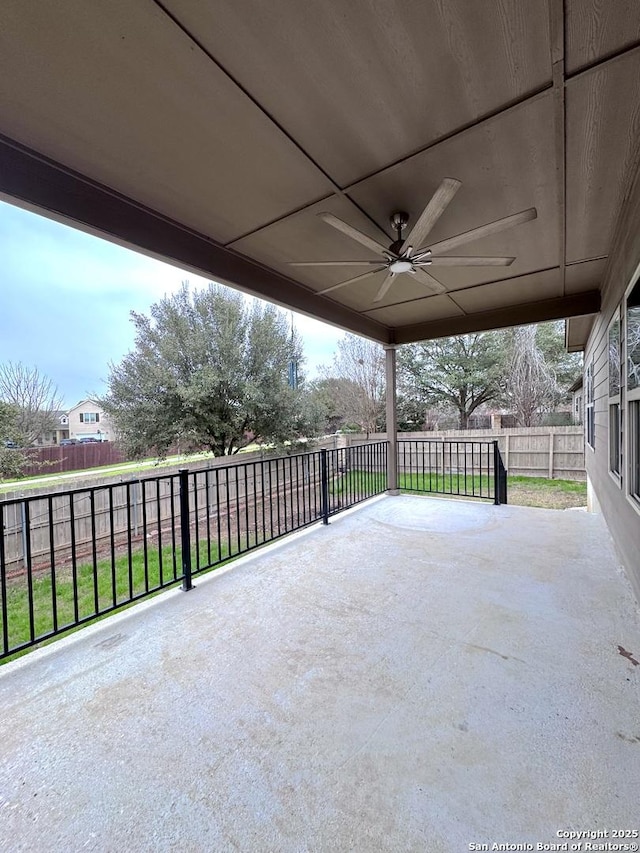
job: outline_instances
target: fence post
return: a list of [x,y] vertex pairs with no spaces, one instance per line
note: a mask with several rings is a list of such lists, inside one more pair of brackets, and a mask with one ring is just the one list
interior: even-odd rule
[[325,448],[320,451],[321,473],[321,511],[323,524],[326,525],[329,523],[329,489],[328,474],[327,451]]
[[499,474],[500,458],[500,453],[497,440],[493,440],[494,462],[494,505],[500,505],[500,478]]
[[549,479],[553,479],[554,469],[554,433],[550,431],[549,436],[549,450],[548,471],[548,475]]
[[189,513],[189,473],[188,469],[179,469],[179,481],[180,485],[179,489],[180,511],[181,543],[181,549],[183,576],[182,590],[187,591],[193,588],[191,570],[190,520]]

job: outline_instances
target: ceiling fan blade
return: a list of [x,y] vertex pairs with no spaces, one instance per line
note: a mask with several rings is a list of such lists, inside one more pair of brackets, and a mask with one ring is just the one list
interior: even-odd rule
[[444,252],[454,248],[465,243],[485,237],[537,218],[537,212],[536,208],[530,208],[528,209],[492,222],[428,246],[434,252]]
[[462,257],[444,256],[442,257],[431,257],[429,262],[433,265],[446,266],[510,266],[514,261],[516,257],[491,257],[469,256]]
[[433,195],[404,242],[400,252],[404,252],[410,246],[421,246],[424,241],[462,184],[458,180],[451,178],[445,178]]
[[446,292],[446,288],[441,283],[422,268],[416,268],[414,276],[416,280],[436,293],[442,293]]
[[323,295],[331,292],[353,283],[371,276],[385,270],[387,268],[379,266],[377,269],[360,275],[324,289],[316,292],[316,295]]
[[376,296],[374,297],[373,302],[380,302],[384,297],[388,291],[395,277],[393,273],[389,272],[382,284]]
[[388,252],[387,247],[345,222],[329,212],[322,212],[317,215],[328,224],[378,254]]
[[314,266],[321,267],[328,266],[363,266],[372,265],[379,266],[381,262],[373,260],[361,260],[359,261],[336,261],[314,262],[289,262],[289,266],[301,266],[299,267]]

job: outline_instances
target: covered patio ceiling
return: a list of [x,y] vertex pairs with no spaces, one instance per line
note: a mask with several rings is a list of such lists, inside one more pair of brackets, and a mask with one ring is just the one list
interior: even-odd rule
[[[289,0],[204,4],[195,0],[116,0],[102,5],[79,0],[5,0],[0,11],[0,196],[302,312],[388,344],[563,317],[579,317],[569,328],[569,347],[580,348],[589,329],[588,316],[599,310],[602,285],[626,189],[635,174],[640,112],[640,5],[630,0],[482,0],[402,0],[308,3]],[[364,267],[295,267],[293,261],[376,260],[376,255],[316,215],[328,211],[386,246],[394,240],[388,216],[399,209],[410,214],[409,229],[447,176],[463,184],[431,231],[426,246],[534,206],[538,218],[463,245],[444,254],[516,257],[509,267],[429,267],[446,292],[435,294],[409,274],[398,275],[382,300],[375,302],[385,271],[320,296],[317,292],[368,270]]]

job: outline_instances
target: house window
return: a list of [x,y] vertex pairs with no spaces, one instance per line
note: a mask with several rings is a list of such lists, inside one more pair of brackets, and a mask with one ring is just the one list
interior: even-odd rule
[[586,437],[589,446],[595,448],[595,419],[594,402],[595,398],[594,389],[594,365],[592,360],[587,366],[585,376],[585,392],[586,396],[585,409],[585,415]]
[[85,413],[80,413],[80,423],[98,423],[100,419],[99,417],[99,413],[92,413],[89,412]]
[[574,400],[574,411],[573,415],[574,419],[574,424],[583,424],[583,397],[582,393],[576,393]]
[[621,335],[620,316],[618,310],[608,330],[608,377],[609,427],[609,469],[615,476],[620,477],[621,473],[621,452],[622,448],[621,435]]
[[626,322],[625,326],[626,338],[626,383],[628,438],[628,491],[631,498],[640,503],[640,282],[637,282],[627,297],[626,308]]

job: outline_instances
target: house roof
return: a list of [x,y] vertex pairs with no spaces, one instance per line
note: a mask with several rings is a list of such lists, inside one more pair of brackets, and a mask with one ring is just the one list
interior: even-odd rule
[[94,399],[90,398],[82,399],[68,410],[70,412],[81,407],[82,406],[89,403],[95,407],[99,407],[99,405]]
[[[599,309],[601,288],[622,200],[636,167],[640,79],[640,4],[594,0],[482,3],[438,0],[302,4],[296,0],[211,4],[190,0],[94,3],[66,0],[50,4],[28,0],[3,3],[0,66],[0,192],[5,198],[271,300],[383,342],[399,342],[562,317],[587,318]],[[430,267],[447,292],[433,295],[410,275],[399,275],[381,303],[373,302],[384,272],[320,296],[316,293],[366,269],[349,267],[293,267],[290,262],[376,259],[376,255],[317,217],[328,211],[386,245],[392,241],[389,214],[402,209],[414,222],[445,176],[463,183],[428,238],[434,243],[533,206],[538,218],[460,247],[454,254],[515,256],[511,267]],[[582,346],[589,320],[581,319],[567,329],[570,349]]]

